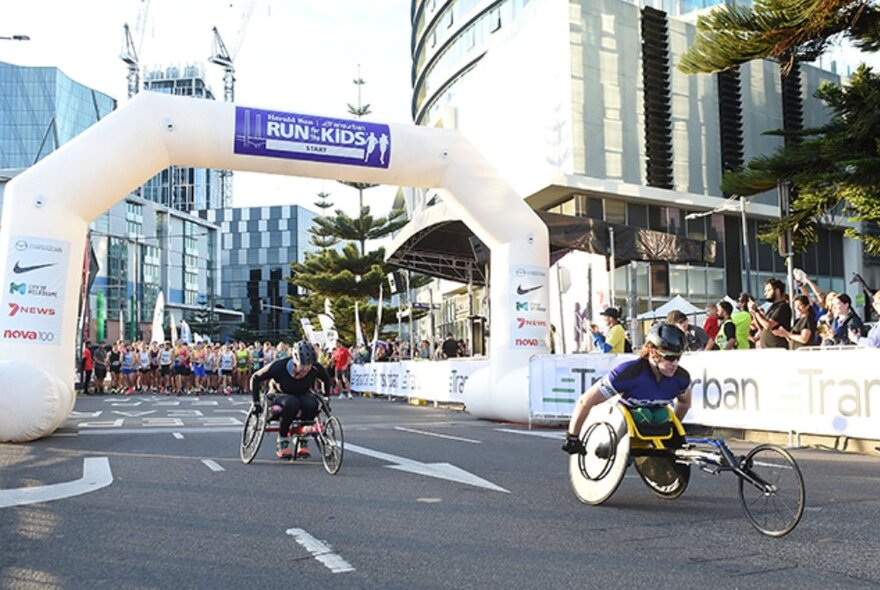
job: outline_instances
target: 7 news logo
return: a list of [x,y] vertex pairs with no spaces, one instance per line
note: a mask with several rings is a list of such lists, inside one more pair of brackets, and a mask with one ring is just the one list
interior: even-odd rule
[[55,316],[56,312],[55,308],[50,308],[31,306],[22,306],[16,303],[9,302],[10,311],[9,312],[9,317],[14,317],[20,313],[24,315],[51,316]]

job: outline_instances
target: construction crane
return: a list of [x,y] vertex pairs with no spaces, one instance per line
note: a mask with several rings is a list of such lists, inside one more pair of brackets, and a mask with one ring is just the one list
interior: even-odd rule
[[128,67],[128,72],[127,76],[128,84],[128,97],[129,99],[139,92],[140,83],[139,72],[140,68],[139,63],[139,53],[142,45],[148,13],[150,0],[140,0],[140,5],[135,26],[135,36],[138,38],[136,43],[128,23],[124,23],[124,47],[119,57]]
[[[213,27],[213,43],[211,55],[207,60],[222,67],[224,71],[223,81],[224,85],[224,102],[234,102],[235,94],[235,76],[234,59],[243,41],[246,29],[256,4],[256,0],[250,0],[243,13],[240,22],[236,38],[231,53],[227,48],[217,27]],[[232,207],[232,170],[220,170],[222,202],[223,207]]]

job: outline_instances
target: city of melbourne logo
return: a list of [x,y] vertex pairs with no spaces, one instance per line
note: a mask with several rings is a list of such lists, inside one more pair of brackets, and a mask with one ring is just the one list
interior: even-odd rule
[[57,298],[58,294],[57,290],[52,290],[44,285],[38,285],[32,284],[11,282],[10,284],[9,293],[15,295],[28,295],[42,297],[48,297]]
[[27,294],[27,283],[15,283],[10,283],[9,294],[19,294],[23,295]]

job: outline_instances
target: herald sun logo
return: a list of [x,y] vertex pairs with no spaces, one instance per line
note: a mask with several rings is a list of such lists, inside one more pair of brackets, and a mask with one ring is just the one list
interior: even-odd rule
[[8,316],[13,317],[20,313],[24,315],[55,316],[56,312],[55,308],[45,308],[33,306],[22,306],[18,304],[9,302],[9,306],[10,308]]
[[540,340],[533,338],[515,338],[515,346],[519,346],[536,347],[540,346]]

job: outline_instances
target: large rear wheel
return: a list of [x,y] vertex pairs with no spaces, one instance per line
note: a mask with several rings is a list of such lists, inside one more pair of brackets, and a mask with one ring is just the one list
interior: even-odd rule
[[317,435],[317,439],[322,458],[323,465],[329,474],[334,475],[338,472],[342,465],[344,449],[343,432],[341,424],[336,416],[331,416],[324,422],[323,431]]
[[241,439],[240,452],[241,460],[246,464],[251,463],[256,456],[260,447],[265,433],[266,423],[266,414],[268,410],[264,409],[259,413],[252,406],[246,417]]
[[767,536],[781,537],[792,531],[798,524],[803,514],[805,502],[805,489],[802,474],[795,460],[788,451],[773,445],[760,445],[749,452],[741,462],[740,468],[756,482],[751,482],[741,476],[739,482],[739,494],[745,514],[756,529]]

